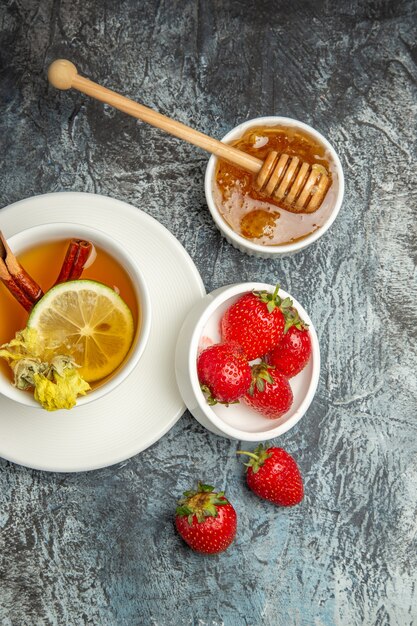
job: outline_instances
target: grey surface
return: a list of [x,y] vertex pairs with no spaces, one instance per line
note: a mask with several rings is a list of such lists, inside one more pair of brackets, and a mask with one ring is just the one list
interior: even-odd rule
[[[186,413],[169,434],[147,451],[119,465],[91,473],[64,475],[42,473],[0,461],[0,621],[2,625],[84,624],[117,625],[156,624],[241,625],[410,625],[416,622],[416,257],[416,178],[417,5],[414,1],[301,2],[187,1],[123,2],[8,0],[0,5],[1,206],[44,192],[69,190],[112,195],[144,210],[170,229],[193,257],[208,290],[239,280],[278,281],[307,308],[318,330],[322,354],[322,369],[318,392],[306,417],[278,442],[298,459],[305,479],[306,497],[301,505],[285,511],[256,499],[245,487],[241,464],[235,459],[236,444],[207,433]],[[202,191],[206,154],[73,92],[58,92],[48,86],[44,74],[50,61],[61,56],[73,59],[86,75],[218,138],[245,119],[268,114],[288,115],[314,125],[334,144],[342,159],[347,181],[345,204],[332,229],[314,247],[282,261],[258,260],[240,254],[222,239],[210,219]],[[200,478],[226,489],[239,514],[239,533],[235,545],[222,555],[209,558],[193,554],[174,533],[171,516],[179,493]]]

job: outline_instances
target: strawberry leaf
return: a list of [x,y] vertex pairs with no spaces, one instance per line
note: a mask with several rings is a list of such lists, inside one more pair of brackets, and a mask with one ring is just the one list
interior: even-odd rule
[[308,328],[308,324],[307,324],[301,319],[297,310],[295,307],[291,306],[284,316],[286,321],[284,329],[284,335],[293,325],[300,330],[305,330]]
[[212,396],[211,391],[207,385],[202,385],[200,387],[202,392],[206,397],[206,399],[207,403],[211,406],[215,406],[213,405],[217,404],[217,400]]
[[262,363],[257,364],[252,367],[252,381],[251,386],[249,390],[249,395],[253,396],[255,388],[256,387],[259,392],[264,392],[265,388],[265,383],[274,384],[274,379],[271,375],[270,370],[273,368],[264,362],[260,362]]
[[214,491],[214,487],[209,485],[203,484],[200,481],[198,484],[198,492],[208,493]]
[[288,296],[282,300],[279,294],[279,284],[277,284],[272,294],[266,291],[253,292],[266,306],[269,313],[273,312],[275,308],[279,308],[284,315],[285,321],[284,334],[288,331],[291,326],[296,326],[300,331],[309,327],[299,316],[297,309],[294,307],[292,299]]
[[275,308],[279,308],[281,304],[281,299],[278,294],[279,290],[279,284],[277,284],[273,293],[272,294],[264,290],[259,292],[253,292],[261,301],[267,305],[267,309],[269,313],[272,313]]
[[228,401],[221,401],[214,398],[208,386],[204,385],[200,385],[200,387],[203,393],[206,397],[207,404],[210,406],[213,406],[217,404],[221,404],[225,406],[229,406],[231,404],[238,404],[240,400]]
[[208,517],[216,517],[218,514],[218,507],[229,504],[222,491],[218,492],[214,492],[214,487],[203,483],[199,482],[197,486],[197,490],[189,490],[184,493],[184,497],[178,503],[179,506],[176,509],[176,514],[182,517],[186,516],[190,525],[195,521],[194,515],[198,523],[202,523]]
[[267,305],[267,309],[269,313],[272,313],[273,311],[276,307],[275,303],[272,301],[268,301]]
[[203,512],[204,517],[216,517],[218,513],[217,510],[216,506],[214,503],[210,502],[205,508]]
[[290,297],[286,297],[281,303],[281,307],[280,307],[283,312],[285,311],[289,311],[293,306],[293,302]]
[[183,506],[178,506],[176,509],[176,515],[177,515],[181,517],[190,515],[192,512],[190,508],[185,505],[181,505]]
[[265,445],[261,444],[251,452],[245,451],[237,451],[237,454],[243,454],[249,456],[250,458],[248,462],[244,464],[246,467],[246,471],[248,471],[249,467],[252,468],[253,473],[256,474],[262,466],[266,460],[266,459],[271,457],[273,453],[268,453]]

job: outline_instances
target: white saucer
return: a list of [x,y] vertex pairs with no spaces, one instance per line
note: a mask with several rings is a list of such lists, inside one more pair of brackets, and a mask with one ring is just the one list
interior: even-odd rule
[[99,228],[120,242],[135,259],[143,273],[149,289],[152,307],[152,329],[146,349],[136,369],[118,388],[103,398],[83,407],[53,413],[22,406],[0,395],[0,457],[31,468],[50,471],[71,472],[91,470],[115,464],[140,452],[159,440],[175,423],[185,411],[185,406],[177,387],[174,366],[175,344],[183,321],[190,308],[206,293],[201,278],[191,258],[176,238],[158,222],[139,209],[115,199],[91,194],[66,192],[42,195],[23,200],[0,210],[0,228],[7,238],[23,229],[50,222],[72,222]]

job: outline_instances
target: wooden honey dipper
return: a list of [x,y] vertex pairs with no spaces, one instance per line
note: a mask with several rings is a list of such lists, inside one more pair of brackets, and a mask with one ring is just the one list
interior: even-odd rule
[[59,59],[51,64],[48,71],[49,82],[55,87],[62,90],[73,88],[85,94],[110,105],[134,117],[142,120],[175,136],[199,147],[245,170],[257,175],[256,184],[259,190],[297,212],[312,213],[319,208],[329,188],[330,178],[326,168],[319,164],[310,164],[297,157],[271,150],[264,161],[227,144],[221,142],[121,95],[79,75],[77,69],[73,63],[67,60]]

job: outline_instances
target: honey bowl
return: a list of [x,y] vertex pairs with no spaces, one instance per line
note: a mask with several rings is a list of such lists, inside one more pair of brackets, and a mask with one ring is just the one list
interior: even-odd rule
[[304,369],[290,380],[294,400],[289,411],[277,419],[268,419],[258,413],[241,401],[237,404],[226,405],[219,403],[212,406],[208,403],[200,387],[197,371],[197,359],[200,351],[209,345],[220,341],[220,322],[225,311],[245,293],[265,290],[272,293],[275,287],[264,283],[249,282],[225,286],[208,294],[191,309],[184,322],[177,341],[175,364],[177,383],[185,404],[195,419],[203,426],[216,435],[241,441],[259,442],[278,437],[293,427],[304,416],[312,401],[317,388],[320,370],[320,353],[317,335],[312,322],[304,308],[291,296],[280,288],[279,295],[283,298],[290,297],[302,320],[308,325],[311,341],[312,350],[310,359]]
[[316,242],[332,225],[340,210],[344,194],[344,177],[340,160],[331,144],[317,131],[307,124],[285,117],[270,116],[252,119],[232,129],[222,140],[263,160],[272,150],[300,157],[300,161],[315,163],[315,167],[324,167],[330,176],[330,185],[318,209],[311,213],[293,210],[259,192],[256,186],[256,176],[242,171],[213,156],[209,159],[205,175],[205,192],[207,204],[217,227],[229,243],[244,253],[264,258],[273,258],[293,254]]
[[[94,250],[91,267],[85,266],[81,278],[105,284],[122,297],[132,313],[134,330],[132,342],[122,363],[107,376],[91,384],[91,390],[77,399],[77,406],[82,406],[102,397],[113,390],[125,380],[137,365],[146,347],[151,327],[151,302],[145,279],[140,269],[124,248],[123,244],[98,229],[71,223],[50,223],[29,228],[7,238],[8,245],[23,266],[41,286],[45,292],[51,287],[62,263],[69,240],[74,238],[86,240],[92,243]],[[10,341],[16,332],[26,326],[28,315],[0,282],[0,345]],[[40,404],[34,398],[32,393],[18,389],[13,385],[9,367],[4,360],[0,358],[0,394],[25,406],[40,408]]]

